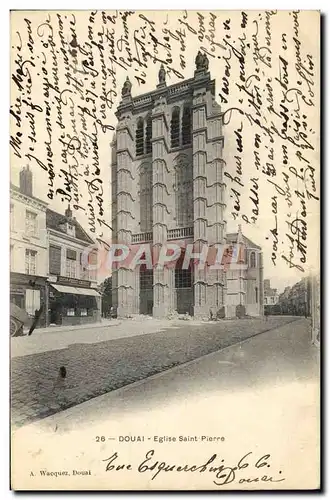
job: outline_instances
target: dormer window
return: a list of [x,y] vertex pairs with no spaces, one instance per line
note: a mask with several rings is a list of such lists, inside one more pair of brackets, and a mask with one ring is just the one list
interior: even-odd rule
[[75,237],[75,226],[73,224],[69,223],[67,223],[67,234],[71,236]]

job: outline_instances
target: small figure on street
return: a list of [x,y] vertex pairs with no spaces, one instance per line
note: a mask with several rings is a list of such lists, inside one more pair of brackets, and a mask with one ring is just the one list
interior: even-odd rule
[[56,389],[63,389],[65,386],[65,380],[67,375],[67,371],[65,366],[61,366],[59,369],[58,375],[54,382],[53,388],[53,392]]
[[213,319],[213,313],[211,308],[209,311],[209,320],[212,321]]
[[41,306],[39,310],[35,310],[35,314],[33,322],[28,333],[29,337],[31,335],[38,323],[43,309],[43,306]]

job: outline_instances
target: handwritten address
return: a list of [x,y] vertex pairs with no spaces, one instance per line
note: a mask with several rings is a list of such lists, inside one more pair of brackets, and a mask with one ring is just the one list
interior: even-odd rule
[[123,471],[136,471],[140,473],[147,473],[151,475],[151,480],[155,480],[160,474],[167,473],[191,473],[198,474],[205,473],[210,473],[214,484],[218,486],[234,483],[240,484],[257,483],[276,483],[286,481],[281,470],[277,471],[271,475],[267,472],[271,466],[270,459],[271,457],[269,453],[259,457],[253,457],[252,452],[248,452],[239,459],[236,464],[228,465],[223,458],[215,454],[198,464],[177,464],[173,462],[168,463],[157,457],[155,450],[151,449],[146,453],[144,458],[138,465],[134,466],[130,463],[124,463],[120,458],[116,451],[108,458],[103,460],[106,464],[105,472],[116,473]]

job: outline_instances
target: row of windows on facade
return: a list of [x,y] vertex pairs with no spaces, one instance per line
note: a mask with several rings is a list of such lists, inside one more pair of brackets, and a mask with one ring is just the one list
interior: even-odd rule
[[[49,274],[60,276],[61,274],[61,247],[50,246],[49,253]],[[71,249],[67,249],[66,256],[66,277],[76,278],[78,273],[77,272],[78,265],[77,256],[77,252]],[[29,249],[26,249],[25,254],[25,273],[29,275],[36,275],[37,269],[37,251]],[[88,278],[88,270],[83,266],[82,255],[81,253],[79,262],[81,269],[83,277]]]
[[[81,253],[78,254],[76,250],[68,249],[66,251],[66,277],[77,278],[77,267],[78,261],[82,272],[82,277],[88,277],[88,271],[84,265],[83,257]],[[62,256],[61,248],[50,244],[49,253],[49,270],[50,274],[59,276],[61,273],[61,254]],[[93,254],[93,257],[89,256],[89,259],[96,258],[96,255]],[[79,254],[79,262],[77,258]]]
[[[175,289],[191,289],[193,285],[193,274],[191,269],[175,269]],[[153,289],[153,270],[142,270],[140,273],[140,291],[144,290]],[[255,303],[258,303],[259,297],[258,289],[259,288],[255,287]],[[217,296],[216,305],[223,303],[223,292],[221,292],[222,300],[220,300]]]
[[[37,236],[38,227],[37,224],[37,213],[34,212],[29,210],[26,210],[25,215],[25,234],[29,236]],[[10,206],[10,216],[11,230],[14,230],[15,223],[14,214],[14,206],[12,203]]]
[[[179,289],[184,288],[192,288],[192,273],[191,269],[175,269],[175,288]],[[140,290],[153,289],[153,270],[149,270],[145,269],[146,270],[141,270],[140,275]]]
[[[180,107],[174,107],[172,111],[170,132],[171,142],[171,147],[172,149],[191,144],[192,140],[192,118],[191,107],[185,106],[182,112],[182,116],[180,116],[181,112]],[[152,119],[149,115],[145,121],[141,118],[138,119],[136,131],[136,156],[138,157],[152,152]]]
[[[191,269],[175,269],[175,288],[192,288],[192,274],[193,274]],[[140,272],[140,289],[149,289],[153,288],[153,270],[147,270],[142,268]],[[256,253],[251,251],[250,258],[250,267],[255,268],[256,266]]]

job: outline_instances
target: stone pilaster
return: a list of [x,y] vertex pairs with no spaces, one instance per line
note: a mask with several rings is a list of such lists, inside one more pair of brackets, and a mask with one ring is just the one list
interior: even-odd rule
[[[225,200],[224,165],[222,158],[223,143],[222,128],[222,118],[220,106],[215,103],[209,93],[206,108],[207,138],[207,142],[206,146],[207,156],[206,176],[207,180],[207,217],[208,221],[207,234],[207,238],[210,246],[216,246],[216,248],[224,248],[226,231],[225,212],[226,207]],[[211,309],[215,312],[225,304],[226,282],[226,275],[224,269],[212,269],[208,268],[207,276],[208,288],[208,299]]]
[[[126,245],[130,248],[132,241],[132,230],[134,226],[135,213],[134,204],[134,199],[132,195],[132,185],[135,180],[132,172],[132,168],[134,149],[134,141],[131,129],[131,114],[130,110],[125,110],[119,117],[119,122],[117,128],[117,224],[118,229],[117,233],[118,243]],[[118,317],[126,317],[133,313],[134,293],[134,271],[130,268],[129,263],[122,262],[118,263],[117,278],[118,299],[117,310]]]
[[[201,252],[203,245],[208,245],[207,216],[207,174],[206,170],[207,162],[207,148],[206,150],[207,138],[206,103],[206,85],[194,90],[193,101],[193,185],[194,207],[194,252]],[[194,316],[203,316],[208,315],[208,304],[207,300],[208,294],[208,286],[205,268],[199,269],[199,265],[194,265]]]
[[[195,86],[193,98],[193,158],[194,180],[194,241],[197,252],[205,244],[210,247],[216,245],[224,246],[225,242],[226,227],[225,218],[225,203],[224,199],[225,187],[223,176],[223,166],[222,155],[223,141],[221,125],[221,107],[215,104],[212,87],[208,74],[199,74],[195,75]],[[215,312],[225,303],[226,285],[225,275],[222,269],[211,269],[208,265],[204,270],[195,268],[195,294],[194,315],[199,316],[209,315],[209,311]]]
[[[162,245],[166,244],[167,238],[168,221],[170,213],[168,208],[170,192],[170,170],[167,163],[169,148],[168,141],[169,131],[169,127],[166,116],[167,105],[165,94],[158,97],[153,112],[152,123],[153,131],[152,135],[153,181],[153,249],[156,255],[160,252]],[[169,280],[170,272],[167,268],[159,269],[155,266],[153,278],[153,316],[158,317],[165,317],[169,312],[171,300],[170,293]]]
[[139,314],[140,312],[140,271],[138,265],[133,271],[133,286],[134,292],[133,296],[132,309],[132,314]]
[[[111,197],[112,205],[111,203],[112,226],[112,244],[117,243],[118,238],[118,234],[117,229],[118,229],[117,220],[117,145],[116,136],[114,136],[111,146],[112,148],[111,173]],[[116,268],[112,267],[106,270],[112,273],[112,306],[117,310],[118,304],[118,273]]]

